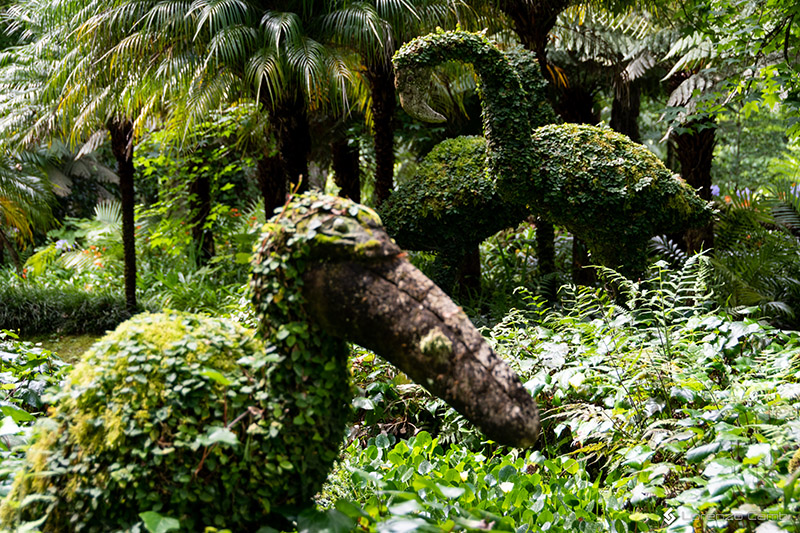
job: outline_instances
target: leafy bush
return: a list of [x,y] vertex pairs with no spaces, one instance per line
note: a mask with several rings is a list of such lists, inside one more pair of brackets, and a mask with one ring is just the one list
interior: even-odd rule
[[28,442],[29,430],[36,417],[43,414],[47,406],[43,398],[45,389],[60,382],[71,367],[60,360],[54,354],[28,342],[20,341],[17,335],[6,330],[0,330],[0,385],[2,392],[0,403],[1,418],[0,427],[0,495],[5,496],[10,485],[9,474],[13,473],[23,455],[21,447]]
[[126,307],[124,297],[118,292],[105,289],[87,291],[80,287],[63,284],[48,286],[32,283],[9,283],[0,285],[0,328],[18,331],[24,335],[54,332],[65,333],[103,333],[115,327],[131,316]]
[[288,502],[286,494],[303,489],[285,486],[286,475],[295,467],[284,457],[280,426],[268,393],[269,363],[279,359],[247,331],[230,322],[173,312],[169,314],[142,314],[129,321],[97,343],[70,375],[65,387],[48,398],[56,405],[54,413],[37,426],[37,439],[28,452],[26,468],[17,474],[11,495],[1,507],[5,527],[34,520],[46,531],[82,530],[103,531],[136,527],[143,511],[161,512],[180,522],[185,531],[196,531],[203,524],[255,531],[274,506]]

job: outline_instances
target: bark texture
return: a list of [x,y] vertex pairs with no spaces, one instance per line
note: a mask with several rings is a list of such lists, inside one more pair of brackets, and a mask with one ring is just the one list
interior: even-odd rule
[[111,137],[112,152],[117,162],[117,171],[121,196],[122,232],[124,267],[124,279],[126,306],[129,312],[134,313],[137,307],[136,292],[136,266],[134,212],[135,202],[133,152],[133,123],[126,119],[115,119],[110,121],[107,126]]
[[283,206],[286,200],[286,181],[281,160],[279,155],[263,155],[257,162],[256,172],[257,182],[263,198],[265,208],[266,218],[269,219],[277,208]]
[[214,244],[213,233],[210,228],[206,228],[206,223],[211,211],[211,184],[208,174],[201,172],[196,166],[194,170],[195,178],[190,184],[190,199],[192,236],[199,264],[204,267],[214,255]]
[[378,61],[369,63],[365,74],[370,86],[372,105],[374,145],[376,162],[375,179],[375,195],[376,205],[379,205],[389,197],[393,188],[394,162],[394,118],[396,106],[396,96],[394,72],[391,62]]
[[434,394],[446,401],[495,441],[513,446],[528,447],[534,444],[539,434],[540,426],[536,403],[513,371],[491,349],[460,308],[455,305],[445,293],[401,256],[370,264],[347,262],[335,264],[324,263],[310,269],[304,277],[303,293],[308,305],[308,313],[330,333],[376,351]]
[[639,81],[628,81],[618,78],[617,86],[614,92],[614,98],[612,105],[610,124],[611,129],[626,135],[635,142],[641,143],[641,137],[638,125],[638,119],[640,114],[641,92],[641,86]]
[[359,155],[359,151],[357,146],[353,146],[348,143],[348,139],[344,138],[335,141],[331,144],[332,156],[332,166],[334,173],[334,180],[337,186],[341,189],[339,195],[349,199],[357,203],[361,203],[361,189]]
[[[694,121],[685,125],[687,129],[681,133],[672,135],[671,140],[675,146],[675,153],[680,163],[681,177],[690,185],[697,190],[698,195],[704,200],[710,201],[712,197],[711,192],[712,179],[711,174],[711,169],[716,138],[716,126],[711,118],[703,120]],[[688,252],[695,252],[705,249],[714,248],[714,238],[713,223],[709,222],[706,226],[687,230],[683,235],[683,241]]]

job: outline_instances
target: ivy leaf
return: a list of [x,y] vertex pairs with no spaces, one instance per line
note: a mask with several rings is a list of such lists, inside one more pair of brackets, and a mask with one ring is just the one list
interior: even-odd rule
[[232,446],[236,446],[239,444],[237,436],[230,430],[224,427],[214,427],[209,429],[206,435],[200,437],[199,440],[202,446],[208,446],[219,443],[226,444]]
[[206,367],[201,370],[200,373],[202,375],[209,378],[215,382],[221,385],[226,386],[230,385],[232,382],[222,374],[222,373],[215,369]]
[[180,528],[180,524],[178,520],[160,515],[160,514],[153,511],[149,511],[147,512],[140,513],[140,517],[144,523],[145,527],[149,533],[165,533],[172,530],[176,530]]

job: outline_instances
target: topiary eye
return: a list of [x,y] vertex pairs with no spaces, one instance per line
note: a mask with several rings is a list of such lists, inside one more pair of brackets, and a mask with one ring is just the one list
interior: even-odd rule
[[346,220],[341,218],[337,218],[333,224],[333,230],[338,233],[348,233],[349,229]]

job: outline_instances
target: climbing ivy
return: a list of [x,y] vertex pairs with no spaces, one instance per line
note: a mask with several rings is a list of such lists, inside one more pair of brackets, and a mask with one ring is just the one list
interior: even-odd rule
[[539,208],[552,221],[563,226],[586,241],[590,248],[595,262],[615,268],[628,275],[634,276],[644,271],[646,263],[647,244],[652,236],[699,226],[708,222],[712,208],[696,194],[688,184],[670,172],[652,152],[611,129],[575,124],[543,126],[533,132],[533,144],[542,157],[542,170],[539,176]]

